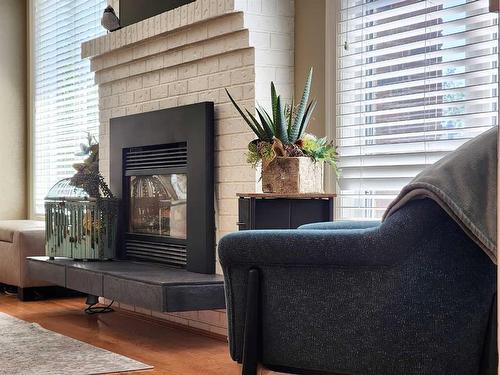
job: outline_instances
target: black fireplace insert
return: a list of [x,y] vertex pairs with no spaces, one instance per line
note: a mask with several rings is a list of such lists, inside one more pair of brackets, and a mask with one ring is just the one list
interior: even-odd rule
[[111,119],[110,128],[110,187],[122,200],[123,205],[119,228],[119,258],[162,263],[201,273],[215,273],[214,164],[214,134],[213,103],[206,102],[186,106]]

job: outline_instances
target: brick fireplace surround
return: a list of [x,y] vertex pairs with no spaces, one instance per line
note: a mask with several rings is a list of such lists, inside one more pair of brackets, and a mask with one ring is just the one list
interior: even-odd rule
[[[233,96],[251,111],[257,102],[264,104],[269,102],[269,83],[273,80],[286,100],[293,95],[294,55],[294,0],[198,0],[191,3],[82,44],[82,58],[89,58],[99,89],[100,133],[100,167],[105,177],[109,177],[109,122],[110,118],[207,101],[215,102],[216,162],[216,216],[217,238],[237,229],[237,192],[251,192],[258,189],[258,174],[246,164],[245,157],[246,146],[253,136],[234,110],[223,89],[228,88]],[[122,308],[226,337],[226,318],[224,310],[199,311],[176,313],[161,313],[123,304],[116,304]],[[117,0],[108,0],[110,4],[119,12]],[[221,273],[219,265],[216,272]]]

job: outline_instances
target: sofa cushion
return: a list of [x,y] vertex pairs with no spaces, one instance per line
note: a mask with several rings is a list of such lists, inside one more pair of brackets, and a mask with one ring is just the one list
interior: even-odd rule
[[17,232],[24,232],[36,230],[45,230],[45,224],[43,221],[25,220],[4,220],[0,222],[0,241],[7,242],[13,242],[14,238],[14,234]]

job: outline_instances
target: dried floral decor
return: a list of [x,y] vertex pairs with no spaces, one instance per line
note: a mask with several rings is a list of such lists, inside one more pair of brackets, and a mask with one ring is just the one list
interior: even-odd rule
[[76,172],[73,177],[61,180],[52,187],[45,200],[46,242],[46,254],[50,257],[66,257],[75,259],[94,260],[111,259],[115,257],[119,201],[115,198],[99,172],[99,145],[89,133],[86,144],[81,144],[81,152],[76,155],[88,157],[82,162],[74,165]]

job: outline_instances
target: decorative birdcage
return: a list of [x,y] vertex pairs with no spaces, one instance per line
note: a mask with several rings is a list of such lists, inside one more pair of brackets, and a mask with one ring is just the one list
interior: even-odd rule
[[71,185],[71,179],[67,178],[60,181],[51,188],[45,200],[46,242],[46,255],[50,257],[63,257],[86,260],[101,260],[116,258],[117,226],[119,203],[118,199],[112,198],[92,198],[84,189]]

